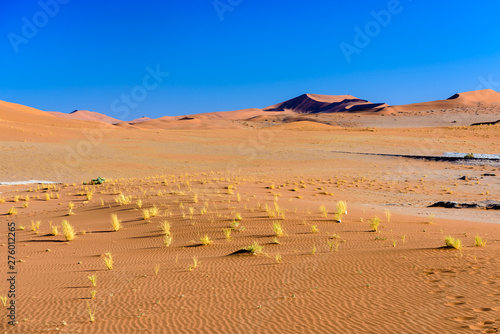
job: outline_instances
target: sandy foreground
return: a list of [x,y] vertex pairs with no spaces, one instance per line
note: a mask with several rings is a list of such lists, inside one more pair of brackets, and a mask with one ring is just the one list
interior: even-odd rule
[[[419,115],[374,117],[343,116],[332,126],[308,122],[284,123],[269,127],[263,119],[258,126],[234,122],[236,128],[158,129],[136,129],[57,119],[33,123],[1,122],[0,146],[4,155],[0,164],[0,181],[49,180],[60,184],[0,186],[0,205],[2,272],[7,279],[7,222],[16,223],[17,327],[11,328],[4,319],[0,326],[6,333],[173,333],[177,332],[276,333],[497,333],[500,327],[500,216],[497,210],[427,208],[436,201],[477,203],[500,198],[499,168],[492,164],[466,164],[412,159],[378,154],[441,156],[444,152],[500,153],[500,126],[453,126],[446,120],[430,128],[428,114]],[[446,235],[462,240],[462,249],[444,248]],[[67,241],[63,233],[63,219],[75,229],[75,240]],[[493,121],[499,114],[488,112],[482,117],[469,115],[467,121]],[[347,202],[347,213],[337,222],[336,212],[339,201]],[[104,185],[82,185],[98,175],[109,179]],[[242,250],[255,243],[264,248],[257,255]],[[112,213],[121,221],[121,229],[113,232]],[[105,264],[106,253],[112,254],[113,263],[111,271]],[[0,296],[7,295],[8,283],[2,278]],[[487,241],[484,247],[475,246],[476,235]],[[372,126],[390,117],[392,125]],[[91,286],[90,275],[97,275],[96,287]],[[376,233],[369,224],[380,220]],[[7,214],[13,207],[17,214]]]

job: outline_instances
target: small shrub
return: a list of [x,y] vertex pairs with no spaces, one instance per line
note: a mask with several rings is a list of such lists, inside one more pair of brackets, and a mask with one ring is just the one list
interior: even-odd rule
[[255,255],[262,253],[264,246],[260,245],[257,241],[254,241],[254,243],[244,249],[250,252]]
[[458,249],[456,250],[461,250],[462,248],[461,240],[457,238],[454,238],[450,236],[446,236],[448,237],[445,237],[445,243],[446,247],[451,248]]
[[202,237],[201,236],[200,240],[202,244],[206,246],[211,244],[214,242],[208,237],[210,236],[206,235]]
[[380,224],[380,219],[376,216],[369,220],[369,225],[373,232],[377,232]]
[[277,237],[282,237],[285,233],[283,228],[280,222],[278,221],[277,221],[273,223],[273,229]]
[[193,258],[193,264],[188,267],[188,270],[191,271],[198,267],[198,258],[199,257],[195,256]]
[[63,220],[62,223],[63,233],[67,241],[71,241],[75,239],[76,235],[74,228],[71,225],[67,220]]
[[15,206],[12,206],[11,209],[8,210],[7,215],[15,215],[19,212],[16,211],[18,210],[13,207]]
[[121,221],[117,216],[117,214],[112,214],[111,217],[111,222],[113,230],[114,231],[118,231],[123,227],[121,223]]
[[97,278],[96,274],[92,274],[94,275],[88,276],[89,281],[90,279],[91,285],[92,287],[96,287],[97,282]]
[[475,246],[478,247],[485,247],[486,243],[486,241],[482,241],[484,240],[480,237],[479,236],[475,236]]
[[106,267],[108,270],[112,270],[113,268],[113,259],[111,253],[108,252],[103,255],[104,257],[104,263]]

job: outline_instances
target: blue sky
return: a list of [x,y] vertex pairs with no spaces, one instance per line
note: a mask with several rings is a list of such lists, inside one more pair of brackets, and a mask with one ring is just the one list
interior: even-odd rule
[[[349,94],[375,102],[385,102],[393,105],[447,98],[457,92],[486,88],[500,90],[500,44],[498,22],[500,2],[483,0],[444,2],[419,0],[327,1],[307,1],[211,0],[117,1],[42,0],[38,1],[3,1],[0,5],[0,99],[27,105],[48,111],[70,112],[78,108],[104,113],[113,117],[131,119],[143,116],[155,117],[266,106],[306,93],[331,94]],[[150,74],[151,70],[163,73],[157,81]],[[123,95],[129,95],[129,103],[124,102]],[[351,53],[345,58],[346,46]]]

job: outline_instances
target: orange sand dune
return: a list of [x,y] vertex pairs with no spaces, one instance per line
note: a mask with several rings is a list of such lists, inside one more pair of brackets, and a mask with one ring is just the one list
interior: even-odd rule
[[79,120],[92,121],[96,121],[103,122],[111,124],[116,124],[122,122],[122,121],[97,112],[93,112],[85,110],[77,110],[68,114],[59,112],[48,112],[57,117],[69,119]]
[[328,95],[308,94],[304,94],[295,98],[263,109],[265,111],[273,112],[290,110],[297,113],[329,113],[350,111],[351,108],[354,111],[368,110],[376,111],[386,106],[385,104],[374,104],[350,95]]
[[439,100],[412,104],[392,106],[388,107],[383,111],[392,112],[402,112],[421,111],[445,109],[450,109],[468,107],[473,107],[488,106],[500,104],[500,93],[490,89],[473,91],[456,94],[445,100]]

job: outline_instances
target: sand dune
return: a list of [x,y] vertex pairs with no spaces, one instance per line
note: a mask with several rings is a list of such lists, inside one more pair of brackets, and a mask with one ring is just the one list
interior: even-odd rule
[[97,112],[93,112],[85,110],[76,110],[68,114],[59,112],[47,112],[57,117],[69,119],[79,120],[92,121],[96,121],[103,122],[111,124],[116,124],[122,122],[122,121]]
[[273,112],[289,110],[298,113],[331,113],[353,111],[366,111],[364,110],[376,111],[388,105],[385,104],[375,104],[362,99],[360,99],[350,95],[329,95],[307,94],[302,95],[287,101],[270,106],[263,109],[265,111]]
[[470,92],[458,93],[445,100],[439,100],[427,102],[393,106],[388,107],[383,111],[392,112],[404,112],[421,111],[434,110],[451,109],[468,107],[493,106],[500,106],[500,93],[490,89],[485,90],[471,91]]

